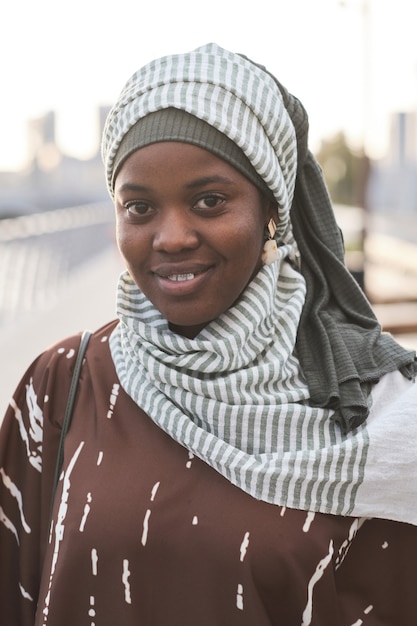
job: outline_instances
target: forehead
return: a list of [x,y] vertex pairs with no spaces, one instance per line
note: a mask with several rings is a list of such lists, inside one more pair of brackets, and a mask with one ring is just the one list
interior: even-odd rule
[[144,178],[165,181],[167,177],[177,179],[181,178],[191,180],[197,176],[208,175],[206,176],[217,175],[222,176],[231,180],[237,184],[255,186],[232,165],[206,149],[195,145],[182,142],[165,141],[152,144],[137,150],[127,157],[120,169],[115,180],[115,190],[128,180]]

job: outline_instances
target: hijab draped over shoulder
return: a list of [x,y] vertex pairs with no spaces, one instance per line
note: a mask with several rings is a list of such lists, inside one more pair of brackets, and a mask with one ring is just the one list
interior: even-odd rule
[[[112,356],[123,387],[160,427],[234,483],[258,499],[296,508],[341,514],[377,514],[377,505],[359,496],[362,484],[376,476],[369,463],[369,434],[366,427],[371,408],[370,390],[384,375],[395,372],[405,380],[413,380],[417,369],[415,355],[399,346],[390,335],[383,333],[368,301],[345,266],[343,243],[320,168],[308,148],[308,118],[302,105],[262,66],[211,43],[188,53],[162,57],[143,67],[130,78],[108,117],[103,136],[102,152],[111,196],[122,152],[126,156],[126,136],[131,150],[144,145],[138,130],[133,143],[131,129],[159,111],[180,110],[210,126],[236,146],[255,174],[247,176],[273,196],[278,208],[276,239],[280,255],[274,266],[264,266],[231,309],[209,324],[194,340],[176,336],[126,272],[121,278],[118,293],[119,323],[111,339]],[[165,129],[154,140],[189,140]],[[410,520],[416,513],[396,513],[394,498],[390,518]],[[223,156],[233,163],[232,149]],[[246,168],[238,157],[235,166]],[[397,476],[392,482],[394,495]],[[188,141],[198,143],[195,136]]]
[[119,145],[127,131],[141,118],[152,112],[171,107],[185,111],[205,121],[224,134],[240,148],[274,195],[278,206],[278,244],[291,244],[293,257],[297,256],[301,271],[307,282],[307,294],[297,335],[297,352],[309,386],[311,402],[319,406],[338,408],[345,429],[359,425],[367,417],[366,383],[375,383],[386,373],[398,369],[411,378],[417,369],[414,354],[403,349],[388,335],[383,333],[367,300],[344,265],[344,246],[319,165],[308,149],[308,120],[306,112],[299,100],[293,96],[264,68],[244,57],[230,52],[213,43],[186,54],[172,55],[153,61],[135,73],[127,83],[108,118],[103,138],[103,154],[110,194],[113,188],[113,164]]

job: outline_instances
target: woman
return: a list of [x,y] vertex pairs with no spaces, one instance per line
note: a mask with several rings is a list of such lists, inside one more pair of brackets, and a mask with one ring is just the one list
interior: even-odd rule
[[108,117],[103,140],[103,154],[109,189],[116,207],[118,243],[127,267],[118,284],[117,320],[93,334],[82,369],[71,427],[65,439],[64,464],[49,525],[50,502],[59,436],[79,337],[68,338],[43,353],[25,374],[11,403],[1,434],[1,622],[10,625],[208,625],[283,626],[414,625],[417,621],[417,582],[416,433],[417,402],[415,357],[382,333],[369,305],[343,264],[343,247],[318,165],[307,149],[307,118],[303,107],[265,69],[212,43],[190,53],[165,57],[146,65],[130,79]]

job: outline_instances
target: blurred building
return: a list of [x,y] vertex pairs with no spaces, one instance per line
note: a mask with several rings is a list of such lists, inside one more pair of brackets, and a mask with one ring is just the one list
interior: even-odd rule
[[[108,199],[99,142],[95,153],[91,159],[82,160],[69,156],[60,150],[56,140],[56,115],[52,110],[40,118],[29,120],[27,128],[28,156],[28,166],[21,172],[0,172],[0,218],[89,203]],[[354,203],[367,206],[373,211],[384,213],[398,213],[417,216],[417,111],[394,113],[391,118],[389,144],[387,153],[383,159],[371,162],[367,175],[368,187],[365,200],[357,198]],[[97,109],[97,120],[98,136],[100,138],[110,106],[102,106]],[[363,173],[363,165],[360,166],[359,173]],[[352,175],[359,177],[357,170]]]
[[412,214],[417,215],[417,111],[399,112],[392,115],[391,119],[388,151],[384,158],[373,163],[372,174],[369,187],[369,206],[373,209],[385,212]]
[[[52,111],[39,118],[30,120],[27,127],[28,155],[28,164],[22,172],[0,172],[0,217],[7,217],[89,203],[108,199],[108,193],[106,189],[103,165],[101,159],[99,141],[93,158],[83,160],[72,157],[61,152],[56,142],[56,114]],[[97,109],[98,138],[100,137],[109,108],[104,106]]]

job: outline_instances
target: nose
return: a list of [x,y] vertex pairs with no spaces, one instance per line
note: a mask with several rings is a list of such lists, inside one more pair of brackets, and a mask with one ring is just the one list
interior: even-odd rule
[[194,226],[192,216],[187,212],[180,208],[171,208],[173,209],[163,211],[158,222],[156,232],[154,236],[153,245],[154,250],[161,252],[166,252],[171,254],[180,252],[187,249],[194,249],[198,247],[200,239],[199,235]]

